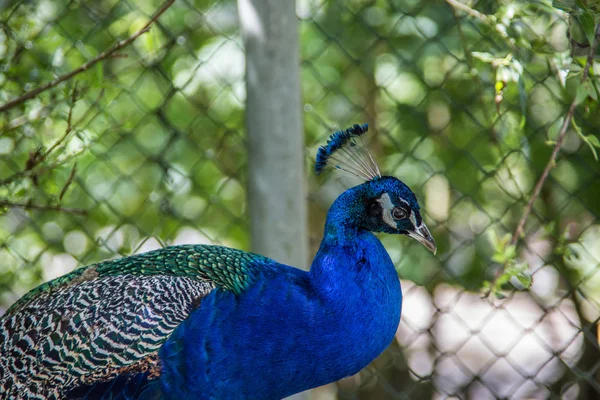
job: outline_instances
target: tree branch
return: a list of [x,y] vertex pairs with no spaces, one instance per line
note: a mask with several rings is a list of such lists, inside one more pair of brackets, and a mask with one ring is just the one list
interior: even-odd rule
[[458,9],[465,12],[471,16],[488,23],[490,22],[488,16],[479,12],[468,6],[456,0],[445,0],[448,4],[454,8]]
[[62,200],[66,192],[74,180],[77,169],[77,163],[75,162],[72,168],[68,178],[66,182],[60,192],[59,197],[59,201],[63,201]]
[[40,162],[45,160],[70,134],[73,130],[72,119],[72,113],[74,108],[77,101],[77,85],[75,84],[71,94],[70,103],[67,120],[67,126],[64,133],[62,137],[57,140],[42,156]]
[[51,147],[51,148],[38,158],[34,163],[23,170],[17,172],[3,179],[0,179],[0,186],[4,186],[22,178],[32,177],[51,170],[66,163],[69,160],[63,159],[62,161],[49,164],[44,167],[41,167],[43,161],[47,160],[48,156],[56,149],[77,126],[89,116],[91,112],[98,104],[104,93],[104,89],[102,89],[94,102],[80,119],[73,123],[71,122],[72,110],[75,104],[75,95],[73,91],[71,101],[72,101],[67,119],[67,127],[65,132],[62,137],[57,140]]
[[[574,116],[578,102],[575,98],[570,105],[560,130],[552,153],[543,171],[534,188],[530,198],[526,205],[522,216],[511,238],[510,245],[515,246],[520,238],[523,234],[525,224],[532,211],[534,203],[539,196],[542,188],[552,168],[556,165],[556,161],[558,154],[564,143],[565,138]],[[585,83],[588,79],[589,71],[593,64],[600,33],[600,24],[596,24],[594,40],[590,48],[580,83],[580,85]],[[508,264],[506,261],[503,266],[497,270],[494,279],[490,285],[490,290],[483,297],[489,296],[501,275],[505,270]]]
[[[543,185],[549,174],[550,170],[554,167],[557,156],[563,144],[569,127],[573,118],[577,105],[577,99],[574,99],[571,104],[566,115],[560,130],[551,156],[542,174],[536,184],[530,199],[525,207],[523,215],[511,239],[511,245],[516,244],[520,236],[523,234],[524,226],[532,210],[535,201],[539,195]],[[593,64],[595,54],[598,43],[598,36],[600,33],[600,22],[595,29],[594,41],[591,45],[581,80],[580,85],[587,81],[590,69]]]
[[150,27],[176,0],[169,0],[158,11],[141,29],[126,39],[116,43],[110,48],[91,60],[85,63],[76,69],[46,84],[28,92],[19,97],[0,106],[0,112],[8,110],[22,103],[35,97],[41,93],[60,84],[61,83],[87,70],[97,63],[110,57],[116,52],[130,44],[141,35],[149,31]]
[[70,208],[66,208],[59,205],[38,205],[27,203],[17,203],[6,201],[0,201],[0,207],[16,208],[20,208],[29,210],[52,211],[84,215],[88,214],[86,210]]
[[497,25],[495,16],[491,15],[487,15],[479,12],[463,3],[462,3],[457,0],[445,0],[449,5],[455,9],[458,9],[479,20],[486,24],[497,33],[508,46],[514,54],[519,54],[519,49],[516,45],[513,39],[509,36],[505,30],[499,28],[499,26]]
[[46,165],[38,164],[32,169],[19,171],[8,177],[4,179],[0,179],[0,186],[7,185],[17,180],[22,178],[31,177],[35,175],[39,175],[48,171],[50,171],[59,166],[63,165],[75,156],[81,154],[81,151],[76,153],[57,162],[50,163]]

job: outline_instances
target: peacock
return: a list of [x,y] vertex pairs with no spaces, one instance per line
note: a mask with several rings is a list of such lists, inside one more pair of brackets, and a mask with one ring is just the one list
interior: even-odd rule
[[315,170],[318,174],[329,164],[341,172],[362,178],[365,182],[342,193],[332,204],[327,215],[322,242],[308,273],[257,254],[215,245],[179,245],[89,265],[41,285],[23,296],[0,318],[0,399],[43,399],[76,398],[107,399],[278,399],[355,374],[377,357],[392,341],[400,321],[402,298],[400,282],[388,253],[373,232],[408,235],[435,253],[436,245],[420,214],[418,201],[407,185],[392,176],[382,176],[364,141],[367,124],[335,132],[318,151]]

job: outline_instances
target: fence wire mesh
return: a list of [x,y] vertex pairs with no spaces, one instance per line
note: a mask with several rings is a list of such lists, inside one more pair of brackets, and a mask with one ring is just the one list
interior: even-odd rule
[[[301,82],[306,136],[311,250],[316,253],[327,207],[349,182],[330,178],[316,179],[310,171],[316,149],[334,129],[367,121],[373,134],[371,143],[382,170],[403,180],[415,191],[440,249],[436,257],[402,238],[381,236],[402,278],[404,297],[402,321],[392,346],[363,372],[313,394],[319,398],[364,399],[600,398],[600,357],[598,325],[600,317],[600,168],[593,153],[600,113],[591,97],[579,105],[559,157],[534,205],[516,254],[521,263],[513,267],[533,276],[529,291],[514,277],[504,298],[480,296],[485,281],[491,281],[507,255],[501,251],[504,234],[512,234],[551,153],[578,78],[573,66],[587,50],[574,35],[568,15],[545,2],[498,2],[482,0],[473,5],[481,16],[494,15],[493,24],[441,1],[298,0],[297,4],[302,58]],[[149,31],[127,47],[82,74],[0,115],[0,307],[2,311],[29,289],[81,265],[172,244],[212,242],[248,250],[248,223],[245,199],[244,56],[235,1],[177,0]],[[141,28],[160,5],[158,1],[13,1],[0,4],[0,104],[78,67]]]

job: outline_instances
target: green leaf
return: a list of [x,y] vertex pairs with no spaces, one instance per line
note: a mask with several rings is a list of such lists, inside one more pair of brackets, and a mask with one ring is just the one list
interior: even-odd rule
[[503,235],[499,242],[500,245],[503,250],[505,247],[509,242],[511,238],[511,236],[509,233],[505,233],[507,234]]
[[573,246],[569,245],[569,257],[567,258],[580,258],[580,255],[578,250]]
[[550,221],[550,222],[544,225],[544,230],[545,230],[547,234],[551,235],[555,233],[556,231],[556,221]]
[[595,24],[594,14],[590,11],[585,11],[580,17],[580,22],[587,38],[590,44],[594,42]]
[[574,118],[571,120],[571,124],[579,136],[588,146],[594,157],[597,162],[598,160],[598,156],[595,147],[600,148],[600,142],[596,136],[592,135],[584,135],[581,129],[576,122]]
[[502,251],[502,250],[510,238],[510,234],[505,234],[504,236],[500,237],[497,232],[496,230],[490,230],[489,232],[488,230],[489,239],[494,248],[495,251]]
[[516,277],[523,286],[528,289],[531,287],[533,279],[530,273],[526,271],[522,271],[516,275]]
[[585,84],[580,84],[577,89],[575,100],[576,105],[579,105],[585,101],[589,95],[588,90]]
[[588,81],[583,84],[586,86],[588,93],[588,94],[594,101],[598,101],[598,95],[594,86],[590,81]]
[[583,69],[584,68],[580,65],[576,63],[571,63],[568,68],[570,73],[577,73],[582,71]]
[[97,85],[101,84],[104,80],[104,63],[102,62],[98,62],[96,65],[96,83]]
[[548,131],[548,139],[551,143],[551,145],[555,145],[555,140],[557,137],[564,121],[564,117],[561,116],[551,125]]
[[471,55],[476,58],[484,62],[488,63],[492,63],[495,59],[495,58],[492,54],[485,52],[472,52]]
[[590,142],[590,137],[596,139],[596,140],[598,139],[593,136],[585,136],[585,141],[590,149],[596,161],[598,161],[598,156],[596,151],[594,147],[599,147],[597,146]]
[[586,136],[586,137],[589,143],[591,143],[594,147],[599,148],[600,148],[600,141],[597,136],[591,135]]
[[566,12],[571,13],[574,11],[574,6],[573,1],[565,1],[553,0],[551,5],[555,8],[562,10]]
[[497,299],[501,300],[507,298],[507,296],[501,292],[497,291],[495,291],[494,294]]
[[575,0],[576,5],[580,8],[584,10],[587,10],[588,8],[585,2],[581,0]]
[[526,288],[530,288],[533,280],[531,275],[528,271],[528,267],[527,264],[521,264],[513,266],[506,269],[502,277],[505,282],[507,282],[514,277]]
[[525,84],[523,79],[520,75],[517,84],[518,84],[519,98],[519,102],[521,109],[522,119],[522,123],[521,128],[525,127],[524,126],[525,120],[525,115],[527,115],[527,95],[525,87]]
[[511,270],[509,269],[500,276],[498,278],[496,281],[496,288],[494,289],[500,289],[502,285],[508,283],[513,275],[509,272]]
[[497,263],[499,264],[503,264],[505,261],[505,259],[503,253],[497,252],[492,256],[492,260]]
[[516,256],[516,245],[510,245],[505,248],[504,253],[506,260],[511,260],[515,258]]

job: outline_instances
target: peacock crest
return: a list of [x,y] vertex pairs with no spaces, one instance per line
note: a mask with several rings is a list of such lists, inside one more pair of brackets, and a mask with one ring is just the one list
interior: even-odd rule
[[317,154],[315,169],[316,173],[320,174],[327,165],[333,166],[338,172],[368,181],[382,177],[378,166],[368,149],[364,140],[364,135],[368,130],[368,124],[360,125],[356,124],[345,130],[341,130],[337,131],[330,136],[325,146],[320,147]]

